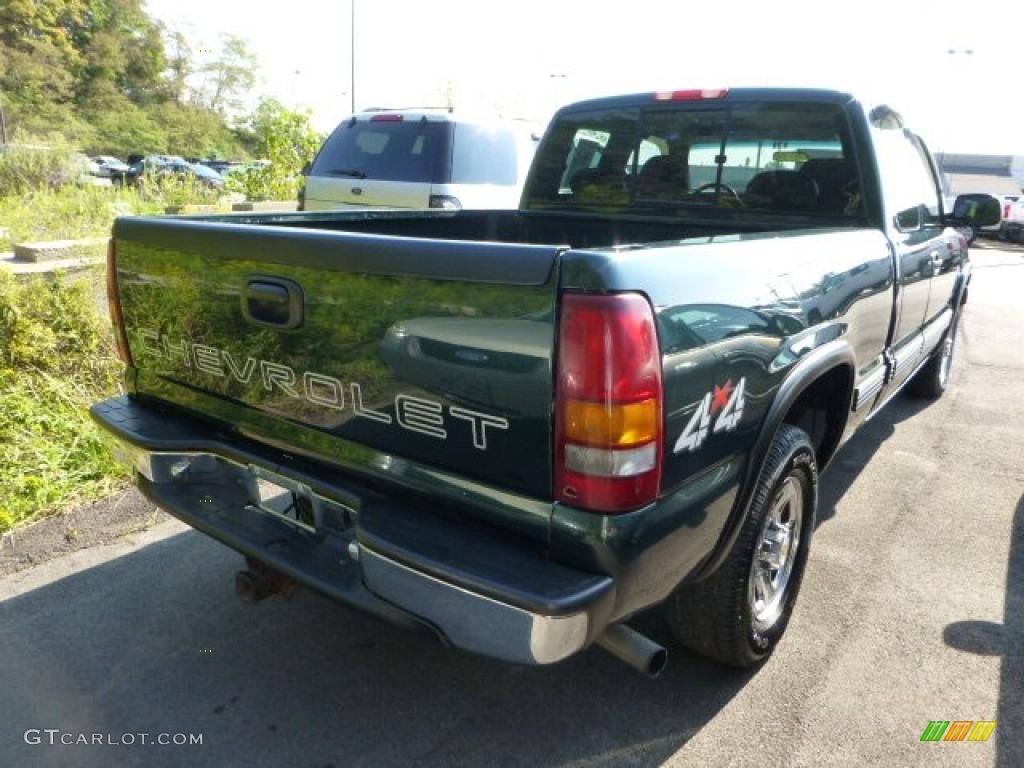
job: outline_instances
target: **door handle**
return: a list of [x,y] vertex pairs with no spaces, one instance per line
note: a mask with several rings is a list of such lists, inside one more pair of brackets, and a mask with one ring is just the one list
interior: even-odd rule
[[256,275],[248,277],[241,293],[242,314],[248,321],[258,325],[284,330],[290,330],[300,327],[304,321],[304,297],[302,287],[292,280],[271,276]]

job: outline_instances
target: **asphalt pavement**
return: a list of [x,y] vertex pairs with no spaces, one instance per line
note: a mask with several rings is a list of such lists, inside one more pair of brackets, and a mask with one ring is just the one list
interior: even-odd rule
[[[172,520],[111,545],[74,553],[0,581],[0,766],[87,766],[497,766],[980,766],[1024,766],[1024,264],[1024,251],[983,242],[971,251],[976,267],[951,389],[933,404],[897,397],[855,437],[823,476],[819,521],[801,597],[786,637],[771,660],[755,671],[736,672],[673,648],[663,676],[649,681],[596,647],[556,667],[513,667],[440,647],[433,639],[378,624],[308,592],[250,607],[236,600],[231,583],[241,558]],[[931,721],[996,722],[988,741],[921,741]],[[644,617],[637,624],[660,642],[670,643],[667,629],[658,617]]]

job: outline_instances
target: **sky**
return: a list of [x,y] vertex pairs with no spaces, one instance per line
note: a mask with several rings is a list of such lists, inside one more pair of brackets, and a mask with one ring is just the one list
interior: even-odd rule
[[[287,3],[258,0],[143,0],[148,12],[195,43],[195,62],[214,55],[223,33],[243,37],[262,65],[252,100],[262,93],[277,96],[286,106],[311,111],[316,129],[326,132],[352,111],[375,107],[442,106],[452,99],[458,109],[492,109],[545,122],[556,106],[578,99],[629,92],[720,86],[811,86],[844,89],[894,105],[935,152],[1024,155],[1024,2],[1012,0],[992,4],[945,0],[854,0],[842,4],[825,0],[724,0],[696,3],[683,0],[631,0],[627,3],[568,0],[438,0],[293,0]],[[975,8],[983,18],[969,18]]]

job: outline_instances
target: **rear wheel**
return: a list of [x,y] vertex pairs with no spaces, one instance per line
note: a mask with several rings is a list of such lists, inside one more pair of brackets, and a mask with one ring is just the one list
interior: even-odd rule
[[667,604],[669,622],[677,640],[693,650],[727,664],[739,667],[754,665],[769,656],[782,637],[796,601],[805,568],[816,517],[817,471],[813,448],[805,431],[784,424],[776,435],[739,533],[721,568],[705,580],[679,588]]

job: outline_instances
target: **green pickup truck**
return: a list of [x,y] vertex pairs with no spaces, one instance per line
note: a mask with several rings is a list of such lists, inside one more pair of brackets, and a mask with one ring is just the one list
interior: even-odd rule
[[937,398],[948,385],[958,321],[971,278],[967,245],[953,227],[998,220],[995,198],[966,195],[945,211],[936,166],[925,146],[895,111],[839,92],[794,88],[643,93],[575,103],[555,114],[538,149],[519,209],[506,211],[350,210],[283,214],[119,218],[113,227],[108,272],[110,307],[124,372],[124,395],[93,406],[92,416],[115,437],[142,493],[172,514],[245,556],[235,588],[252,602],[300,584],[396,624],[429,630],[452,646],[516,663],[548,665],[597,644],[649,675],[661,671],[668,652],[625,623],[642,612],[662,606],[679,644],[733,666],[758,664],[777,646],[793,610],[815,529],[818,475],[856,429],[903,387]]

